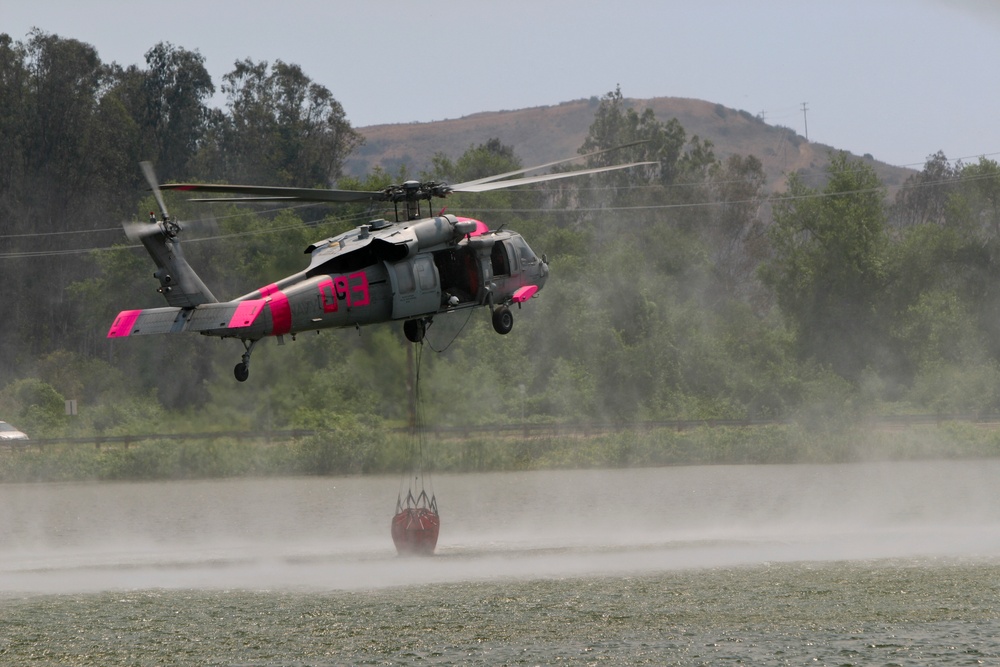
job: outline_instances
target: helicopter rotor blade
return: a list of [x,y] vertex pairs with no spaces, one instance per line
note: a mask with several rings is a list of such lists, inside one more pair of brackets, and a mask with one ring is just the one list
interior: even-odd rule
[[157,180],[152,163],[148,161],[143,161],[139,164],[159,206],[162,216],[166,219],[170,217],[162,195],[161,189]]
[[554,180],[583,175],[593,174],[640,166],[656,165],[660,163],[653,161],[646,161],[619,165],[556,173],[494,182],[463,184],[451,188],[451,192],[467,192],[472,193],[483,192]]
[[420,183],[413,181],[375,191],[360,191],[272,186],[186,183],[179,183],[158,185],[148,163],[142,164],[158,201],[163,205],[159,190],[242,195],[234,198],[195,198],[190,201],[205,202],[229,201],[234,202],[301,201],[308,202],[342,203],[429,200],[433,197],[443,197],[452,192],[483,192],[540,182],[644,165],[654,165],[658,162],[639,162],[506,180],[500,180],[514,175],[546,168],[642,144],[647,142],[643,140],[543,164],[465,182],[452,186],[445,183],[432,182]]
[[477,185],[498,180],[519,174],[544,169],[561,164],[592,157],[606,153],[643,144],[648,142],[648,140],[641,140],[621,145],[611,148],[596,151],[535,166],[520,169],[465,182],[452,186],[453,191],[463,191],[472,192],[477,190],[464,190],[468,186]]
[[[385,200],[385,194],[380,191],[355,191],[306,188],[262,186],[182,183],[180,184],[165,184],[160,187],[165,190],[247,195],[247,197],[238,198],[234,201],[269,201],[285,199],[304,201],[347,203],[356,202]],[[200,199],[195,201],[230,201],[222,198],[214,200],[208,199]]]

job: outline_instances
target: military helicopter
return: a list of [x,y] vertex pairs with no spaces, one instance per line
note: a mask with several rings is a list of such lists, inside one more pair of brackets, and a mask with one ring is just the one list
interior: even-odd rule
[[[158,269],[153,274],[169,307],[121,311],[115,319],[106,337],[188,332],[241,340],[245,350],[233,373],[238,382],[247,381],[252,351],[263,338],[273,336],[283,345],[284,336],[330,328],[354,327],[399,320],[408,341],[421,343],[434,315],[482,306],[490,308],[494,330],[504,335],[513,329],[512,307],[536,296],[550,274],[546,256],[538,257],[519,233],[503,229],[491,230],[481,221],[449,214],[430,215],[431,199],[459,192],[480,192],[657,163],[641,162],[516,178],[510,177],[623,148],[618,147],[453,185],[441,182],[412,180],[375,191],[365,191],[213,184],[159,184],[150,162],[140,164],[161,212],[159,221],[152,212],[148,223],[124,223],[127,238],[141,241]],[[183,228],[168,212],[161,190],[243,195],[223,201],[258,202],[393,202],[395,220],[376,219],[347,232],[313,243],[304,251],[312,257],[306,269],[230,301],[219,302],[186,261],[178,237]],[[426,200],[427,218],[421,205]],[[191,201],[220,201],[216,198]]]

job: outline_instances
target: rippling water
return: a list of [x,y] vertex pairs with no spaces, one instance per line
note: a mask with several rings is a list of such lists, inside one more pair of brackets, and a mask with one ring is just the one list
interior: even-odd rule
[[398,559],[388,533],[399,480],[387,478],[242,480],[179,483],[0,486],[0,664],[213,664],[224,665],[441,664],[706,664],[949,665],[1000,664],[1000,463],[990,461],[832,466],[750,466],[452,476],[434,477],[443,522],[437,557]]

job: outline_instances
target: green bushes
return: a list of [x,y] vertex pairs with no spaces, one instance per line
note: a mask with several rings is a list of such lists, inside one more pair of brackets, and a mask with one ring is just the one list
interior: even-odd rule
[[1000,430],[973,423],[946,422],[940,425],[918,425],[900,429],[862,427],[828,430],[806,423],[729,427],[627,429],[592,436],[568,435],[523,436],[481,435],[466,438],[422,439],[387,429],[380,424],[351,417],[342,419],[331,429],[293,441],[240,440],[232,437],[190,440],[152,440],[129,446],[50,445],[0,451],[0,482],[111,480],[162,480],[254,476],[397,474],[420,462],[423,469],[438,472],[477,472],[550,469],[645,467],[687,465],[788,464],[1000,457]]

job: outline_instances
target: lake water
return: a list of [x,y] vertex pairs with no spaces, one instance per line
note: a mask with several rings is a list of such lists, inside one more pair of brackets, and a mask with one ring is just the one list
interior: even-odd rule
[[234,480],[158,483],[0,485],[0,664],[393,664],[915,664],[1000,664],[1000,461],[938,462],[820,466],[732,466],[434,476],[428,483],[438,498],[443,523],[436,557],[397,558],[388,532],[401,480],[387,477]]

